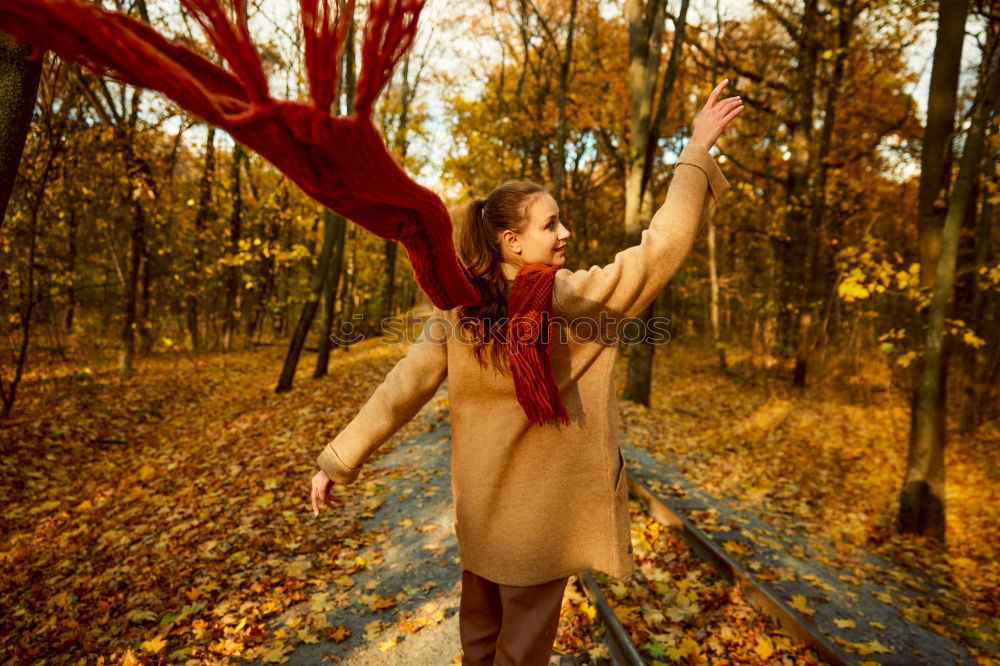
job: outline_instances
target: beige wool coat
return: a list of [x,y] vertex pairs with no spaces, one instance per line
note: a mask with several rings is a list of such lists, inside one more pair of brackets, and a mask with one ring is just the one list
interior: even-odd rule
[[[370,455],[419,412],[447,377],[452,430],[451,480],[461,567],[500,584],[528,586],[593,569],[621,579],[632,571],[628,497],[613,371],[618,345],[615,335],[635,335],[636,324],[624,328],[626,319],[640,315],[679,268],[689,252],[707,215],[730,185],[706,148],[690,143],[680,153],[665,200],[642,233],[640,243],[617,253],[611,264],[576,270],[561,268],[555,274],[551,312],[560,332],[552,342],[551,370],[570,418],[570,424],[550,423],[540,427],[529,422],[516,399],[512,377],[479,365],[458,329],[457,310],[433,309],[419,336],[350,423],[323,450],[316,461],[334,483],[351,484]],[[519,267],[504,263],[504,272],[511,283]]]

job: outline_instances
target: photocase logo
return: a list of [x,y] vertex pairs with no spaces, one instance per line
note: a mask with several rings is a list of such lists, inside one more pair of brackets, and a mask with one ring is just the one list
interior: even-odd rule
[[[354,321],[342,321],[339,327],[339,331],[335,331],[329,335],[329,339],[339,346],[349,346],[364,340],[366,336],[361,332]],[[365,315],[356,313],[352,315],[352,320],[363,320]]]

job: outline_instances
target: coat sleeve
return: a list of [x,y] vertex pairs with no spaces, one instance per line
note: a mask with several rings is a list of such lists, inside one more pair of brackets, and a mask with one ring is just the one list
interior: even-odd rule
[[355,417],[323,450],[315,461],[334,483],[348,484],[355,481],[363,464],[373,452],[415,416],[434,395],[447,374],[447,340],[444,315],[436,306],[417,339],[410,347],[406,355],[392,368]]
[[614,318],[627,318],[641,314],[680,267],[710,213],[730,185],[706,148],[700,145],[688,143],[679,155],[664,202],[652,217],[648,228],[642,231],[640,243],[617,253],[611,264],[573,271],[564,268],[557,271],[553,288],[553,311],[570,319],[588,316],[597,318],[602,311]]

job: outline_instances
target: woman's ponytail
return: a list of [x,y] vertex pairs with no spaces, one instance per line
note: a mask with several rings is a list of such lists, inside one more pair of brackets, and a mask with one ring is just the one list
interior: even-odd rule
[[460,258],[473,277],[472,281],[482,296],[477,306],[459,306],[458,312],[463,328],[472,334],[474,355],[485,368],[484,352],[488,346],[493,366],[504,371],[510,370],[501,344],[493,344],[497,323],[506,318],[508,286],[502,267],[503,257],[499,239],[501,232],[508,229],[520,234],[525,225],[528,204],[534,196],[547,191],[543,186],[527,181],[508,181],[499,186],[484,199],[474,198],[468,206],[459,237],[458,249]]
[[473,264],[479,264],[481,268],[488,268],[488,265],[482,265],[483,257],[492,257],[495,241],[491,242],[488,223],[485,219],[485,212],[487,200],[477,198],[472,201],[468,208],[460,239],[459,250],[461,257],[471,269]]

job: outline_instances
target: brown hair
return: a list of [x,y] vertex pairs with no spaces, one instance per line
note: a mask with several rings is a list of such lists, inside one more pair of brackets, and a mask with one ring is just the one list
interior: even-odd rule
[[473,277],[473,283],[483,296],[476,306],[459,306],[457,310],[462,329],[471,334],[474,354],[481,366],[486,367],[485,355],[488,350],[493,367],[505,373],[510,368],[502,347],[502,331],[500,325],[507,315],[507,297],[509,289],[501,264],[503,260],[499,237],[502,232],[508,229],[520,234],[527,223],[527,208],[535,197],[549,191],[545,186],[529,181],[516,180],[503,182],[484,199],[475,199],[469,204],[459,240],[459,255]]

